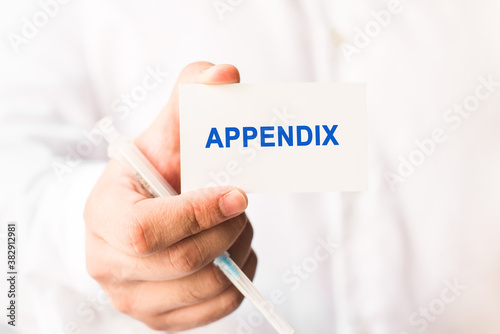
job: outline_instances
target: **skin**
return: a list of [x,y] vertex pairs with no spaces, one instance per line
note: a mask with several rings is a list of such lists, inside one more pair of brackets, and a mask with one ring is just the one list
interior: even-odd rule
[[[151,198],[134,178],[116,161],[112,158],[88,198],[84,214],[86,225],[86,259],[88,272],[101,286],[117,310],[143,322],[155,330],[180,331],[209,324],[231,313],[241,304],[243,297],[227,279],[211,262],[227,249],[233,259],[251,279],[255,274],[257,259],[251,247],[253,230],[244,212],[248,203],[247,195],[240,189],[232,187],[219,187],[184,193],[178,196],[163,198]],[[175,189],[180,191],[179,116],[178,86],[182,83],[223,84],[239,83],[240,79],[238,70],[233,66],[201,62],[188,65],[180,74],[167,104],[150,127],[134,141],[137,146]]]

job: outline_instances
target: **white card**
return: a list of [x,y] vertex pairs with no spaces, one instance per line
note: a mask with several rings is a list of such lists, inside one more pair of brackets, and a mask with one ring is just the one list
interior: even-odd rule
[[183,192],[205,187],[221,185],[230,185],[239,187],[245,191],[258,193],[283,192],[366,191],[368,177],[367,158],[366,89],[363,83],[284,83],[266,84],[241,84],[218,85],[185,84],[180,86],[181,184]]

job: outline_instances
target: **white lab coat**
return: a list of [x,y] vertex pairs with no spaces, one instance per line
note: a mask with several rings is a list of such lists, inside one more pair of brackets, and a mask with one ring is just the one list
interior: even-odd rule
[[[423,333],[500,333],[500,287],[500,151],[500,87],[480,87],[481,96],[490,93],[468,117],[448,110],[472,96],[485,77],[500,81],[499,1],[401,0],[402,9],[378,35],[374,29],[367,46],[347,58],[356,42],[356,30],[374,22],[372,11],[379,12],[393,2],[360,0],[193,1],[85,1],[62,4],[54,17],[14,53],[8,33],[21,33],[25,16],[30,20],[42,8],[35,1],[2,2],[1,19],[0,135],[1,229],[5,246],[6,222],[15,221],[18,226],[18,330],[22,333],[154,333],[147,326],[114,310],[85,270],[83,204],[106,163],[105,145],[87,145],[98,138],[85,136],[97,120],[108,114],[117,115],[119,130],[133,137],[143,131],[165,104],[177,74],[188,63],[200,60],[237,65],[243,82],[367,81],[368,89],[370,186],[366,193],[250,195],[248,214],[255,228],[254,248],[260,259],[255,283],[299,333],[384,334]],[[256,315],[254,308],[247,301],[230,317],[188,333],[274,333],[271,327]],[[418,167],[401,166],[404,177],[392,190],[386,178],[397,173],[400,159],[417,161]],[[415,151],[441,128],[441,142],[427,147],[428,156]],[[144,96],[138,94],[144,79],[157,70],[157,82]],[[213,4],[227,5],[222,21]],[[59,163],[67,167],[59,178],[53,168]],[[135,92],[135,100],[126,103],[122,95]],[[3,297],[7,284],[1,279],[0,293]],[[2,322],[1,332],[13,329]]]

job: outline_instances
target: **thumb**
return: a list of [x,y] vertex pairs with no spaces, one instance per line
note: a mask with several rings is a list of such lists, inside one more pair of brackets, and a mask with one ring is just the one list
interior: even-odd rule
[[[100,236],[116,248],[128,254],[136,256],[144,256],[159,252],[186,238],[210,229],[222,223],[243,213],[248,204],[248,199],[245,193],[240,189],[232,187],[216,187],[196,190],[177,196],[144,199],[136,203],[131,210],[122,210],[116,219],[99,226]],[[247,222],[246,216],[242,215],[239,219],[234,219],[234,224],[230,224],[228,228],[234,235],[239,235]]]
[[212,84],[223,84],[238,83],[240,79],[239,73],[235,66],[225,64],[217,65],[206,62],[197,62],[189,65],[184,68],[179,75],[168,102],[151,126],[135,140],[136,145],[174,188],[178,193],[180,190],[180,156],[179,152],[180,148],[179,121],[179,85],[189,83]]

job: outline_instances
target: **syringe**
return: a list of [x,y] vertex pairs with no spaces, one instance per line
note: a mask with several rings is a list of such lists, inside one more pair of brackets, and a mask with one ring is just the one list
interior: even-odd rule
[[[97,124],[106,124],[105,130],[100,131],[105,139],[108,143],[108,157],[118,159],[138,180],[145,189],[150,193],[152,197],[158,197],[173,196],[177,195],[176,191],[172,188],[137,147],[126,137],[121,135],[113,126],[111,117],[106,117]],[[262,295],[255,287],[251,281],[230,257],[228,253],[226,252],[214,260],[214,264],[219,268],[242,294],[251,301],[254,305],[276,330],[279,334],[291,334],[295,332],[290,325],[277,313],[271,303],[265,299]],[[101,130],[105,126],[100,126]]]

